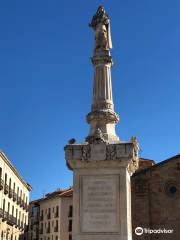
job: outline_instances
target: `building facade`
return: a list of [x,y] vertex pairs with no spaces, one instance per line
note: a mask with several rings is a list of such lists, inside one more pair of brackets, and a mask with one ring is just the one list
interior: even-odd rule
[[0,151],[0,235],[1,239],[12,240],[17,240],[24,237],[26,228],[28,224],[28,215],[29,193],[31,190],[31,186],[23,180],[15,168],[2,151]]
[[[148,240],[176,240],[180,239],[180,155],[178,155],[173,157],[159,163],[153,165],[153,161],[143,160],[142,169],[140,160],[140,169],[131,177],[132,201],[132,217],[133,235],[133,239]],[[138,237],[135,233],[135,230],[138,226],[144,229],[144,233]],[[150,234],[146,232],[150,229],[153,230],[164,231],[164,233],[158,233]]]
[[71,240],[72,222],[72,190],[71,188],[67,190],[58,190],[52,193],[46,194],[44,198],[33,201],[30,203],[29,214],[29,219],[28,240]]

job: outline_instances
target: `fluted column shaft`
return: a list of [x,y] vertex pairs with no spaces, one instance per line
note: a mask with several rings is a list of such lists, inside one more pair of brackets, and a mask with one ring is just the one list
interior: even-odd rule
[[92,62],[94,66],[94,76],[93,99],[92,103],[91,112],[87,116],[87,121],[90,125],[90,129],[89,138],[93,137],[99,128],[105,140],[110,141],[120,141],[115,132],[115,124],[119,121],[119,117],[114,111],[112,92],[111,70],[112,64],[112,58],[109,50],[98,50],[100,51],[95,51],[94,55],[92,59]]

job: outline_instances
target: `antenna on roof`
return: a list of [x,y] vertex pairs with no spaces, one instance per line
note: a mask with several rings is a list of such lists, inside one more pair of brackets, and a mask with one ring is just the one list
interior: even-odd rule
[[42,196],[44,199],[45,195],[45,190],[43,190],[42,192]]

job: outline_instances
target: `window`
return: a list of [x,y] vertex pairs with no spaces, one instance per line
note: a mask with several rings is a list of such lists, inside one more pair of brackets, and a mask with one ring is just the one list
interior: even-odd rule
[[57,232],[58,232],[58,220],[56,220],[56,223],[54,231]]
[[69,240],[72,240],[72,235],[69,235]]
[[[19,187],[17,187],[17,199],[19,196]],[[18,199],[18,201],[19,201],[19,200]]]
[[7,173],[5,173],[5,184],[7,184]]
[[47,219],[50,219],[51,217],[51,209],[49,207],[48,210]]
[[4,194],[7,194],[8,192],[7,178],[7,173],[5,173],[5,182],[4,187],[5,185],[4,190]]
[[20,205],[22,205],[22,189],[20,192]]
[[2,175],[2,168],[0,168],[0,190],[4,189],[3,188],[3,184]]
[[5,211],[5,205],[6,203],[4,198],[3,203],[3,214]]
[[14,206],[12,206],[12,216],[14,216]]
[[21,215],[21,211],[19,211],[19,219],[18,223],[20,224],[18,224],[20,227]]
[[69,207],[69,217],[72,217],[73,215],[73,206],[71,204]]
[[18,209],[16,209],[16,221],[17,223],[18,215]]
[[9,191],[11,188],[11,177],[9,180]]
[[13,201],[16,201],[16,195],[15,191],[16,185],[14,181],[13,188]]
[[41,210],[40,220],[42,221],[43,219],[43,210]]
[[55,217],[59,217],[59,206],[56,206],[56,208]]
[[8,214],[9,216],[10,210],[10,203],[8,201],[8,212],[7,210]]
[[72,220],[70,218],[69,222],[69,226],[68,229],[70,233],[72,230]]

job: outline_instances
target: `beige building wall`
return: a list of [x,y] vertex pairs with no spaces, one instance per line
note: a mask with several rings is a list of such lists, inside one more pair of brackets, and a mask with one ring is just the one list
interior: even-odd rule
[[[60,231],[59,233],[60,225],[60,202],[60,198],[56,197],[55,198],[51,198],[40,202],[40,239],[43,240],[55,240],[60,239]],[[41,233],[42,231],[42,235]]]
[[7,158],[3,152],[0,152],[0,235],[1,239],[5,239],[18,240],[20,236],[23,236],[25,230],[28,223],[28,211],[29,197],[29,193],[31,189],[30,185],[25,182],[18,173],[17,171],[11,163]]
[[62,197],[61,199],[61,203],[60,222],[61,239],[66,240],[71,240],[72,238],[72,216],[73,218],[72,211],[72,197]]
[[[58,189],[56,192],[47,194],[44,198],[34,201],[30,203],[29,226],[28,236],[28,240],[71,240],[72,218],[72,189],[63,191]],[[40,213],[38,217],[36,213]]]

